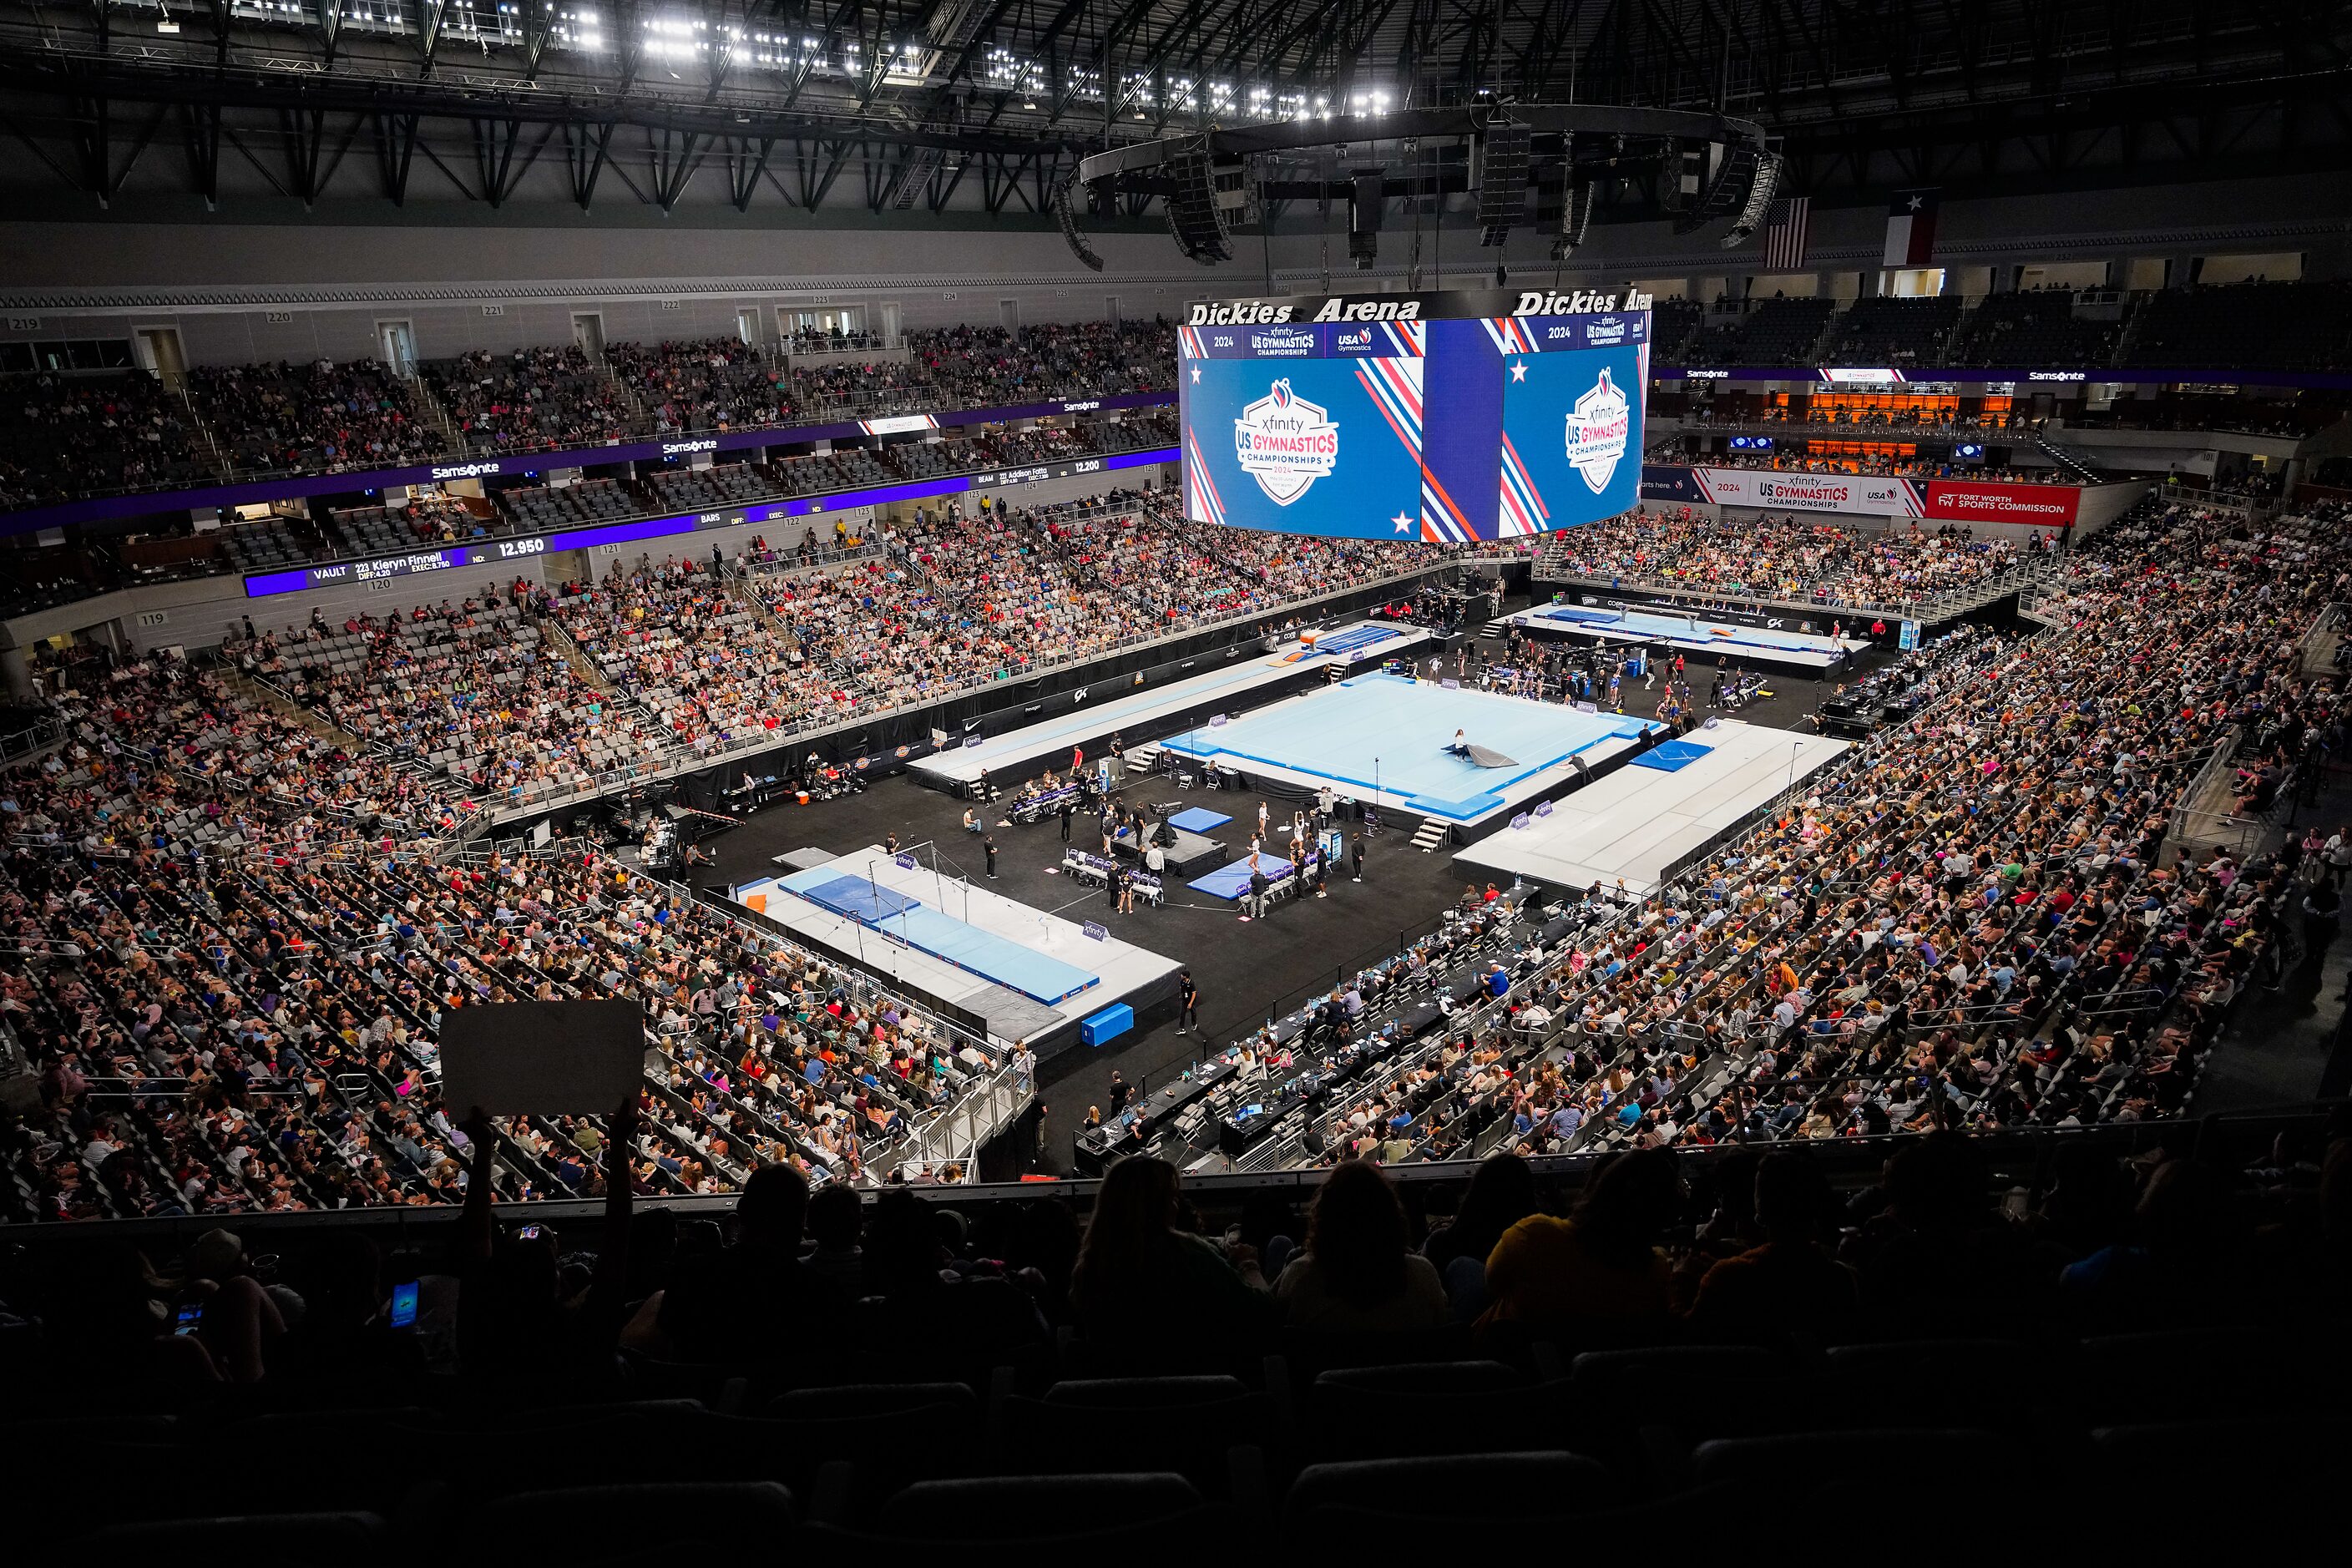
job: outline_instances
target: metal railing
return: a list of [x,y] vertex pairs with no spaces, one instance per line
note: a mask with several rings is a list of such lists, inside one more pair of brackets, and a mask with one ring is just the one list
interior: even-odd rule
[[934,1173],[951,1163],[970,1169],[984,1144],[1006,1131],[1024,1112],[1034,1094],[1034,1085],[1025,1085],[1009,1064],[995,1070],[948,1107],[918,1122],[906,1146],[897,1152],[891,1163],[898,1167],[920,1163]]
[[2198,803],[2219,786],[2222,778],[2231,768],[2243,734],[2241,726],[2231,725],[2221,733],[2210,754],[2191,777],[2175,806],[2168,825],[2168,838],[2174,847],[2228,847],[2242,860],[2258,843],[2265,826],[2261,820],[2199,806]]
[[0,767],[11,766],[43,751],[63,740],[68,727],[62,718],[53,714],[41,716],[29,725],[0,736]]

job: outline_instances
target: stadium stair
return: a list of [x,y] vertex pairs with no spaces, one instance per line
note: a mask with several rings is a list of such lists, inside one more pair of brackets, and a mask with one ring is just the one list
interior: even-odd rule
[[2090,484],[2103,483],[2105,476],[2076,449],[2053,439],[2044,432],[2037,431],[2033,437],[2036,448],[2051,458],[2074,483]]
[[1446,831],[1444,826],[1433,816],[1423,819],[1412,837],[1411,844],[1424,853],[1429,853],[1446,843]]

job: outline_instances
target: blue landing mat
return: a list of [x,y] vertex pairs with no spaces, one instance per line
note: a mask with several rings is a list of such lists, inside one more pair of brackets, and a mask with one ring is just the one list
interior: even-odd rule
[[1647,752],[1633,759],[1633,765],[1670,773],[1677,771],[1710,752],[1714,748],[1682,740],[1671,740],[1660,743]]
[[[923,905],[920,900],[877,885],[866,878],[843,875],[828,867],[794,874],[763,886],[792,893],[832,913],[847,918],[951,965],[1051,1006],[1097,984],[1099,975]],[[762,890],[762,884],[751,884],[746,891]]]
[[[1248,858],[1244,857],[1186,884],[1192,889],[1231,901],[1238,901],[1247,891],[1249,884]],[[1291,862],[1263,852],[1260,857],[1260,868],[1270,882],[1291,868]]]
[[1168,819],[1171,826],[1182,830],[1203,835],[1232,821],[1232,816],[1200,807],[1193,807],[1174,815]]
[[832,912],[871,926],[890,916],[899,915],[917,905],[918,901],[861,878],[840,876],[803,888],[794,889],[799,894]]

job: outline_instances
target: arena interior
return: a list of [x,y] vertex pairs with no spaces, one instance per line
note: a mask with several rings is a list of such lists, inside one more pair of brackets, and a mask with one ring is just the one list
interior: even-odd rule
[[[2352,1392],[2352,951],[2339,938],[2352,851],[2352,12],[2338,5],[1878,0],[119,0],[0,5],[0,1300],[12,1540],[41,1556],[393,1564],[433,1540],[613,1563],[814,1549],[1524,1549],[1542,1542],[2168,1543],[2200,1525],[2258,1542],[2329,1525]],[[1612,365],[1538,407],[1541,321]]]

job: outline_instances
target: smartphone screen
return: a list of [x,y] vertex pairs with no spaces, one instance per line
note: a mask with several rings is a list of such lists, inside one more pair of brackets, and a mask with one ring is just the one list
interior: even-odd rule
[[186,1335],[198,1331],[205,1313],[203,1302],[191,1302],[183,1305],[178,1310],[175,1331],[175,1335]]
[[419,1293],[418,1282],[415,1280],[397,1283],[393,1287],[389,1316],[389,1325],[399,1330],[414,1327],[417,1315]]
[[542,1233],[542,1227],[536,1224],[522,1226],[516,1234],[516,1238],[520,1241],[533,1241],[540,1238]]

